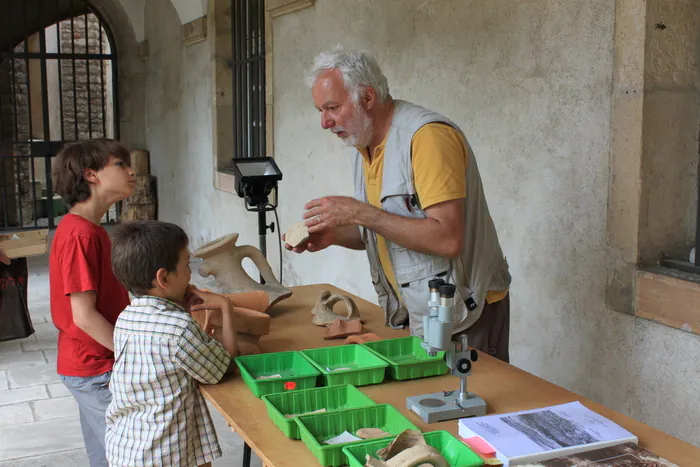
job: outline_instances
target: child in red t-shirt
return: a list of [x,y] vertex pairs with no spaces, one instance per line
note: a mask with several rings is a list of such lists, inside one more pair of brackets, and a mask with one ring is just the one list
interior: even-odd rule
[[105,412],[111,400],[109,385],[112,367],[114,362],[113,339],[114,325],[120,313],[130,302],[128,292],[114,276],[111,265],[111,242],[108,234],[101,224],[101,219],[113,204],[130,196],[136,187],[134,173],[130,166],[130,152],[116,141],[103,139],[68,144],[57,156],[53,166],[55,190],[71,208],[58,225],[51,245],[49,263],[51,320],[58,329],[57,373],[78,402],[83,435],[91,467],[108,466],[105,451]]

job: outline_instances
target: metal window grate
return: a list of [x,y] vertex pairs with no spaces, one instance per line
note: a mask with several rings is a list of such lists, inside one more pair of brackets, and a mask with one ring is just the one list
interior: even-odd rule
[[234,158],[243,157],[265,157],[266,151],[265,112],[265,13],[264,0],[231,0],[232,42],[232,59],[229,63],[232,69],[233,89],[233,112]]
[[[663,258],[660,263],[662,267],[673,269],[692,275],[690,276],[681,277],[686,280],[698,281],[698,276],[700,276],[700,165],[699,163],[697,177],[697,192],[696,221],[694,251],[694,257],[692,262],[689,257],[686,262],[686,258],[679,259],[669,258]],[[698,157],[700,161],[700,144],[698,150]],[[700,141],[700,135],[698,140]]]
[[[0,24],[0,229],[35,228],[54,227],[66,208],[53,191],[51,170],[53,158],[66,142],[99,137],[118,138],[117,64],[113,38],[109,29],[98,13],[87,0],[42,0],[40,9],[36,0],[2,2]],[[117,203],[107,214],[105,222],[111,223],[118,219],[120,207]]]

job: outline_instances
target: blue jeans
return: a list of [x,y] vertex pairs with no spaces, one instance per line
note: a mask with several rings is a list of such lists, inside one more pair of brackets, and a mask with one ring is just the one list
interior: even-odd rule
[[105,433],[106,429],[105,416],[106,410],[112,398],[109,386],[111,375],[111,371],[101,375],[88,377],[60,376],[61,380],[75,398],[79,406],[81,427],[88,456],[91,467],[108,467],[105,451]]

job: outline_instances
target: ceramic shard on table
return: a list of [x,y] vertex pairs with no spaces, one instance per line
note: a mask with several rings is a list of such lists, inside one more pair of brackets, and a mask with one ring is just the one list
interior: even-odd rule
[[[326,326],[339,319],[344,321],[357,320],[361,321],[361,317],[357,306],[351,298],[341,294],[333,294],[328,290],[323,290],[319,297],[315,306],[312,310],[313,318],[312,322],[319,326]],[[336,314],[333,309],[338,302],[342,302],[345,306],[345,315]]]
[[350,320],[348,321],[337,319],[326,327],[324,335],[324,340],[344,338],[354,335],[361,334],[363,330],[363,326],[360,320]]
[[[202,246],[192,253],[192,256],[203,259],[198,271],[200,275],[204,277],[213,276],[217,285],[217,293],[227,294],[261,290],[265,292],[269,298],[268,308],[292,295],[292,291],[281,284],[275,276],[267,260],[259,249],[251,245],[235,245],[239,237],[238,233],[232,233],[212,241]],[[243,267],[242,261],[246,258],[251,259],[258,269],[266,284],[261,284],[249,276]]]
[[434,467],[449,467],[446,460],[437,449],[427,445],[417,445],[403,451],[391,459],[385,462],[380,460],[376,460],[367,454],[367,461],[366,466],[373,467],[410,467],[426,465]]
[[380,449],[377,453],[381,460],[385,460],[386,461],[394,457],[401,452],[417,445],[425,445],[426,443],[421,431],[417,430],[406,430],[400,434],[385,448]]
[[362,428],[356,431],[355,435],[360,438],[365,439],[384,438],[392,435],[383,430],[376,428],[369,428]]
[[367,333],[363,334],[350,336],[345,339],[344,344],[364,344],[368,342],[372,342],[381,340],[381,337],[374,333]]

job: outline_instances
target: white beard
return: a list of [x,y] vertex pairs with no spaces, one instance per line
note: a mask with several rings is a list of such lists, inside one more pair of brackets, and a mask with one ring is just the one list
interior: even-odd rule
[[369,145],[373,135],[372,120],[364,109],[358,105],[355,110],[351,119],[346,127],[335,126],[330,130],[334,133],[345,132],[349,135],[342,138],[343,142],[350,147],[365,147]]

